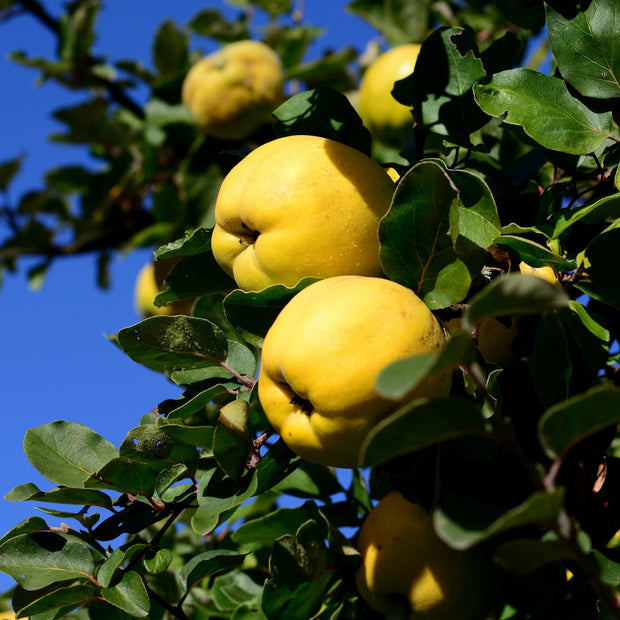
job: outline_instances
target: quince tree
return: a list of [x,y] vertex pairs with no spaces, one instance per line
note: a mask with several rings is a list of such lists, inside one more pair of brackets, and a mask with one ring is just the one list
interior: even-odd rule
[[[8,190],[22,163],[19,156],[0,163],[0,269],[16,270],[25,256],[40,258],[28,277],[41,278],[53,262],[80,252],[93,254],[100,284],[106,286],[109,255],[149,247],[166,275],[149,293],[158,312],[108,337],[120,352],[184,390],[128,420],[126,439],[117,447],[84,424],[55,420],[27,431],[23,447],[32,466],[51,484],[45,488],[24,482],[4,498],[45,507],[0,537],[0,569],[17,583],[0,601],[23,618],[317,619],[440,618],[483,620],[620,619],[620,370],[620,282],[614,256],[620,240],[620,17],[615,0],[552,0],[459,2],[352,0],[345,7],[376,30],[376,40],[308,57],[321,25],[306,22],[301,1],[231,0],[237,19],[206,6],[184,25],[167,19],[153,36],[153,68],[131,60],[113,63],[94,52],[99,2],[73,0],[56,16],[39,0],[0,0],[0,24],[30,15],[56,36],[58,53],[52,59],[12,53],[13,61],[86,98],[53,114],[64,130],[52,138],[90,151],[89,161],[48,170],[44,186],[10,202]],[[388,139],[365,123],[358,107],[360,83],[386,51],[413,44],[412,68],[383,87],[409,121]],[[212,100],[202,91],[197,66],[215,73],[208,86],[224,89]],[[222,49],[211,61],[189,43],[201,38]],[[248,56],[260,41],[260,58],[225,60],[240,41]],[[511,334],[504,344],[492,342],[503,331]],[[149,93],[144,104],[134,94],[139,88]]]

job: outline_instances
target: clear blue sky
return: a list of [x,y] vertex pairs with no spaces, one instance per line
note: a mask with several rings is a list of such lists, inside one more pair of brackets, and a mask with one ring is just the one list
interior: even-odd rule
[[[139,321],[133,307],[133,285],[137,273],[151,253],[141,251],[124,258],[116,257],[111,266],[112,289],[104,292],[96,287],[94,257],[60,259],[54,264],[41,291],[28,290],[24,276],[29,263],[24,262],[16,275],[7,275],[0,290],[0,311],[2,338],[0,381],[2,398],[3,462],[0,472],[0,498],[20,483],[33,482],[45,491],[54,485],[41,478],[28,462],[21,446],[27,429],[60,419],[83,423],[118,446],[131,428],[138,425],[139,418],[165,399],[174,397],[181,392],[160,375],[134,363],[103,337]],[[8,52],[23,49],[30,55],[51,55],[54,43],[52,36],[35,20],[25,15],[0,25],[0,163],[23,153],[26,157],[22,170],[10,188],[10,198],[15,202],[23,191],[40,188],[45,171],[62,164],[84,163],[86,155],[78,148],[47,142],[47,136],[60,128],[49,115],[53,110],[83,99],[51,83],[35,86],[36,73],[7,61]],[[151,66],[150,46],[154,32],[164,19],[171,18],[183,25],[201,8],[231,9],[220,0],[208,2],[173,2],[169,0],[107,1],[102,11],[95,50],[114,60],[134,57]],[[360,19],[344,12],[345,0],[307,0],[306,14],[311,22],[327,29],[313,50],[315,54],[328,47],[350,43],[360,50],[377,34]],[[0,537],[20,521],[35,514],[36,503],[13,503],[0,499]],[[43,0],[51,13],[57,16],[64,1]],[[14,581],[0,573],[0,592],[12,586]],[[192,43],[203,50],[211,44],[203,38]]]

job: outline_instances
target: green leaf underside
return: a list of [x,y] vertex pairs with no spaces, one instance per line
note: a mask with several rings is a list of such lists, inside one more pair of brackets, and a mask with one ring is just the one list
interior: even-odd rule
[[576,550],[564,541],[547,541],[524,539],[514,539],[500,545],[494,555],[493,559],[506,570],[517,575],[525,575],[532,572],[546,564],[563,560],[575,560],[577,556]]
[[579,155],[587,154],[596,150],[611,133],[612,123],[611,113],[595,113],[579,101],[571,96],[565,84],[561,79],[549,76],[527,69],[514,69],[495,74],[491,79],[474,85],[474,92],[477,103],[488,115],[500,117],[506,114],[504,121],[509,124],[521,126],[529,136],[548,149]]
[[375,426],[369,433],[361,447],[359,457],[360,467],[375,465],[448,439],[469,434],[485,434],[485,426],[481,411],[473,402],[454,398],[432,400],[422,399],[404,407]]
[[179,576],[182,584],[187,589],[189,589],[202,579],[229,571],[239,566],[243,561],[245,554],[239,554],[231,550],[221,549],[204,552],[193,557],[182,569]]
[[101,589],[101,596],[109,603],[134,617],[148,617],[150,609],[150,600],[142,579],[138,573],[131,571],[124,574],[120,582],[114,586]]
[[549,458],[561,458],[575,445],[584,438],[612,425],[618,424],[620,420],[620,389],[603,386],[578,395],[557,404],[550,408],[544,413],[539,422],[539,431],[542,444]]
[[226,360],[228,351],[226,338],[221,330],[209,321],[192,317],[178,316],[155,316],[147,319],[133,326],[120,330],[117,335],[118,344],[128,356],[135,361],[155,370],[183,370],[217,366]]
[[564,489],[557,489],[551,492],[535,492],[521,504],[508,510],[480,502],[473,498],[460,495],[448,496],[433,513],[433,521],[436,532],[450,547],[457,549],[467,549],[491,537],[511,529],[529,525],[541,525],[550,528],[555,522],[558,514],[564,503]]
[[535,314],[547,312],[568,306],[569,298],[565,291],[558,286],[533,275],[512,273],[512,274],[498,277],[482,291],[472,298],[470,305],[463,317],[463,325],[465,329],[472,327],[484,317],[505,316],[516,314]]

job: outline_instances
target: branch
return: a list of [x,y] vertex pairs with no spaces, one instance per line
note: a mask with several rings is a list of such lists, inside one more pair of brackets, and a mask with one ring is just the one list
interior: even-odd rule
[[[88,74],[89,78],[97,85],[105,89],[109,94],[111,99],[134,114],[140,119],[144,119],[144,112],[141,106],[128,96],[119,84],[104,77],[94,74],[90,70],[90,65],[93,60],[89,55],[86,59],[89,67]],[[24,9],[38,19],[49,30],[59,39],[61,35],[60,25],[58,20],[48,13],[38,0],[18,0]]]

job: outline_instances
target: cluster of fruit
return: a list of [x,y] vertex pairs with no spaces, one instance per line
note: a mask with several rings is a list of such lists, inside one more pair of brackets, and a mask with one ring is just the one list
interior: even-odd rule
[[[272,285],[296,286],[303,278],[318,278],[295,295],[279,314],[265,337],[257,387],[259,400],[270,423],[292,451],[308,461],[334,467],[357,468],[361,446],[373,427],[406,403],[419,398],[438,398],[449,395],[452,376],[448,372],[425,381],[397,402],[380,397],[375,387],[377,376],[389,364],[414,355],[436,353],[445,344],[451,325],[444,328],[414,291],[384,277],[379,258],[378,226],[390,207],[397,179],[370,157],[342,143],[311,135],[290,135],[259,146],[236,165],[224,179],[217,199],[211,245],[215,260],[243,291],[260,291]],[[450,550],[434,533],[430,514],[395,491],[386,496],[367,517],[357,539],[362,562],[356,578],[360,592],[369,605],[390,617],[443,618],[458,616],[472,579],[480,580],[480,554]],[[283,98],[282,73],[278,58],[263,44],[246,41],[229,46],[198,63],[188,74],[183,90],[184,102],[204,131],[220,139],[239,139],[263,124]],[[370,130],[388,143],[411,128],[411,112],[375,84],[393,82],[411,73],[420,46],[400,46],[377,59],[367,71],[359,93],[359,113]],[[141,315],[184,313],[189,308],[172,305],[158,310],[151,304],[164,279],[148,265],[138,282],[136,302]],[[515,329],[491,318],[478,332],[482,354],[493,363],[504,354]],[[486,616],[491,595],[478,606],[469,604],[473,619]],[[229,98],[219,97],[221,80],[226,81]],[[555,275],[540,271],[539,275],[555,280]],[[500,327],[508,336],[497,337]]]

